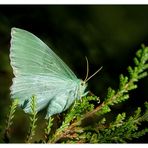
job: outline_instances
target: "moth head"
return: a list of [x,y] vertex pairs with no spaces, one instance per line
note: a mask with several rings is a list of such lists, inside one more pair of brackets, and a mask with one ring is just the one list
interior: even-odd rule
[[80,98],[86,95],[85,91],[87,86],[87,83],[84,82],[86,81],[80,80],[79,86],[79,90],[78,93],[79,91],[78,97]]

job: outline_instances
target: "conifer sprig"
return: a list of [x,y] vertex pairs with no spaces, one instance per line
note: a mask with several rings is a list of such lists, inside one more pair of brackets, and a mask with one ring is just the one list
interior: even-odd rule
[[130,66],[128,67],[129,77],[122,74],[121,73],[120,78],[119,89],[117,91],[113,89],[110,87],[108,88],[107,97],[106,97],[104,102],[97,107],[91,112],[86,116],[88,116],[94,114],[92,113],[100,112],[98,113],[103,114],[111,111],[109,106],[113,106],[115,104],[121,103],[129,98],[129,91],[137,88],[137,85],[135,84],[138,80],[147,76],[148,63],[148,47],[146,47],[142,45],[142,49],[138,50],[134,59],[135,67],[133,68]]
[[6,126],[4,134],[4,140],[7,144],[9,142],[10,138],[10,128],[13,123],[13,119],[15,114],[16,108],[18,104],[18,99],[15,99],[10,106],[10,111],[8,115],[8,118],[6,122]]
[[31,106],[30,104],[31,109],[31,113],[29,118],[30,120],[30,125],[28,134],[26,139],[26,143],[30,143],[32,139],[35,134],[36,124],[37,118],[36,103],[36,97],[34,96],[32,96],[31,101]]
[[47,121],[47,126],[45,130],[45,143],[46,143],[50,140],[50,136],[51,128],[53,124],[53,119],[55,118],[50,117]]

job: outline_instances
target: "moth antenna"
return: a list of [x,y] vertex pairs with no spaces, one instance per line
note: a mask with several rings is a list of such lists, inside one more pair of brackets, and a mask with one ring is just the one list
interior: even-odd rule
[[86,69],[87,67],[86,76],[84,82],[87,80],[89,71],[89,65],[87,57],[85,56],[86,61],[87,65]]
[[95,75],[104,67],[99,68],[94,74],[92,74],[89,78],[85,79],[85,83]]

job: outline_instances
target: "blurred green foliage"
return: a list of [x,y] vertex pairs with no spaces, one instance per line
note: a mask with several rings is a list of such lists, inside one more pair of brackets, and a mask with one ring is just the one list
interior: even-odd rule
[[[148,6],[132,6],[124,5],[120,6],[118,5],[114,6],[110,5],[84,5],[43,5],[39,6],[27,5],[1,5],[0,8],[0,126],[0,133],[5,125],[5,120],[8,112],[8,108],[10,103],[9,88],[12,82],[13,75],[9,60],[10,34],[12,27],[18,27],[29,31],[36,35],[46,43],[56,53],[65,61],[76,74],[80,78],[85,79],[86,67],[85,55],[88,58],[90,66],[90,74],[91,74],[100,67],[103,66],[103,70],[97,75],[89,81],[89,89],[96,95],[100,96],[101,100],[106,94],[108,86],[115,88],[117,88],[118,77],[120,73],[126,73],[126,68],[133,62],[132,59],[136,51],[141,45],[143,42],[147,47],[148,43]],[[118,105],[114,108],[115,112],[119,112],[119,108],[122,110],[132,111],[143,103],[147,97],[148,79],[146,78],[138,82],[138,89],[131,94],[131,99],[123,105]],[[27,131],[28,123],[28,117],[20,109],[15,118],[15,124],[13,132],[13,138],[21,141]],[[42,126],[45,126],[40,123],[44,118],[41,111],[38,123]],[[146,136],[141,139],[133,142],[146,142]],[[38,137],[42,136],[40,129],[38,129]]]

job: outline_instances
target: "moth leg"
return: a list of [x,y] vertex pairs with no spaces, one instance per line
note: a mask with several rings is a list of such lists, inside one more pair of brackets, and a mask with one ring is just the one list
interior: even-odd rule
[[90,96],[95,96],[95,94],[90,91],[88,91],[88,94],[92,95]]

